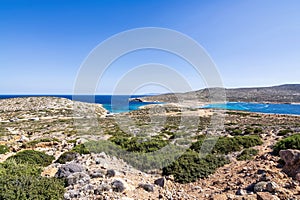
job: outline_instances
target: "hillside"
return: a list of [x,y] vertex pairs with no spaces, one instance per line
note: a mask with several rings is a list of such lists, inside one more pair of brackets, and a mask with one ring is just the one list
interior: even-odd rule
[[[125,199],[129,200],[150,199],[188,199],[192,200],[205,199],[213,200],[232,199],[240,200],[245,199],[277,199],[290,200],[299,199],[299,187],[300,173],[294,168],[299,168],[299,150],[287,151],[285,156],[273,154],[273,146],[279,142],[288,144],[299,144],[299,116],[278,115],[238,112],[226,112],[224,128],[219,134],[220,138],[209,155],[204,158],[199,158],[199,151],[203,142],[204,136],[210,132],[210,124],[211,118],[214,114],[213,110],[193,109],[183,111],[172,104],[152,105],[157,108],[147,106],[139,110],[106,117],[106,112],[101,105],[76,102],[67,99],[51,97],[30,97],[0,100],[0,199],[30,199],[27,197],[36,197],[36,199],[63,199],[67,200],[92,199]],[[187,149],[174,162],[163,163],[167,160],[172,160],[176,153],[184,145]],[[280,159],[296,158],[285,163],[293,163],[292,167],[281,163]],[[162,105],[166,112],[151,112],[154,110],[158,111]],[[96,124],[90,124],[91,117],[96,117]],[[288,153],[295,153],[293,158]],[[187,120],[181,123],[182,117]],[[169,154],[166,148],[172,150]]]
[[[284,85],[268,87],[245,88],[225,89],[226,99],[227,101],[238,102],[236,101],[247,102],[261,102],[284,103],[300,103],[300,84],[286,84]],[[142,98],[143,101],[149,101],[172,102],[178,102],[178,98],[186,101],[209,102],[209,95],[213,93],[219,93],[221,89],[219,88],[207,88],[196,91],[184,93],[168,94],[159,95],[155,96]]]

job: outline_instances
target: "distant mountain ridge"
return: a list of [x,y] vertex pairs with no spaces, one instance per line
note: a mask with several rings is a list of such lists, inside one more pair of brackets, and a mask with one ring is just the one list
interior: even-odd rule
[[[226,100],[232,102],[257,102],[290,103],[300,103],[300,84],[284,84],[284,85],[265,87],[241,88],[224,89],[226,96]],[[149,97],[140,98],[144,101],[151,101],[172,102],[178,102],[178,98],[191,101],[205,102],[209,102],[210,94],[214,93],[216,94],[223,90],[222,88],[208,88],[195,91],[183,93],[169,94],[165,94]]]

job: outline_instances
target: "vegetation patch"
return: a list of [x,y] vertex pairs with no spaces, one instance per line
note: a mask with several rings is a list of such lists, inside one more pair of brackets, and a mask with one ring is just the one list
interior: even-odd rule
[[84,154],[90,154],[90,152],[88,148],[86,148],[85,144],[78,144],[80,145],[76,145],[76,146],[72,148],[71,152],[75,152],[81,154],[81,155]]
[[75,159],[79,154],[77,152],[69,151],[68,152],[64,152],[55,162],[57,163],[64,164],[67,162],[69,162]]
[[300,134],[294,134],[279,141],[274,145],[273,150],[273,151],[275,155],[279,155],[279,151],[281,150],[290,149],[300,149]]
[[293,133],[293,130],[289,129],[283,129],[279,131],[277,135],[279,136],[283,136],[288,134],[289,133]]
[[22,147],[27,148],[33,148],[38,144],[44,142],[50,142],[54,141],[59,142],[59,140],[55,138],[41,138],[43,139],[39,139],[28,142],[26,144],[22,145]]
[[40,166],[35,165],[18,163],[14,161],[10,160],[0,164],[0,199],[9,199],[30,200],[37,199],[52,200],[56,200],[63,199],[64,190],[64,181],[53,178],[48,178],[40,176],[41,170]]
[[132,138],[120,136],[118,137],[113,137],[109,140],[119,146],[123,149],[130,152],[137,152],[144,153],[153,152],[158,150],[162,148],[168,144],[168,141],[161,139],[157,138],[153,138],[149,139],[141,137],[130,137]]
[[208,155],[204,158],[200,158],[198,153],[194,151],[187,151],[186,153],[179,157],[179,159],[175,161],[171,164],[168,166],[163,168],[163,175],[174,175],[175,181],[181,183],[186,183],[193,182],[200,178],[204,178],[211,174],[215,172],[216,169],[229,163],[230,162],[223,157],[225,156],[212,155]]
[[4,154],[8,152],[9,152],[9,148],[5,145],[0,145],[0,154]]
[[[221,137],[216,141],[216,138],[210,138],[206,140],[206,144],[209,144],[214,145],[213,149],[212,148],[212,153],[224,154],[228,154],[228,153],[242,150],[243,148],[247,148],[255,146],[260,145],[263,143],[261,139],[258,135],[249,135],[245,136],[225,137]],[[192,144],[190,148],[196,152],[200,152],[201,148],[205,148],[205,146],[201,147],[205,139],[204,135],[203,137],[199,137],[198,141]],[[216,142],[215,145],[214,144],[215,141]]]
[[32,150],[23,150],[12,156],[7,159],[10,160],[14,160],[18,163],[36,164],[37,165],[45,167],[46,166],[50,165],[54,159],[54,156],[47,155],[46,153],[38,151]]
[[253,157],[254,156],[258,154],[258,150],[251,148],[246,148],[248,149],[244,149],[237,157],[237,160],[251,160]]

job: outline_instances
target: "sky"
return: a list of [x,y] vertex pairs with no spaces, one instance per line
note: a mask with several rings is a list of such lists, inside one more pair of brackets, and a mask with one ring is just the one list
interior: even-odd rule
[[[151,1],[138,0],[5,0],[0,0],[0,94],[72,94],[80,68],[92,50],[102,42],[114,35],[131,29],[147,27],[160,27],[174,30],[184,34],[193,39],[203,47],[215,64],[222,79],[224,87],[234,88],[239,87],[270,86],[291,83],[300,83],[300,1],[296,0],[225,0],[155,0]],[[171,53],[153,49],[145,49],[124,55],[111,64],[100,78],[94,92],[101,94],[113,94],[122,77],[140,65],[151,63],[159,63],[166,66],[175,71],[185,79],[192,90],[196,90],[207,86],[204,78],[197,73],[191,64]],[[155,82],[134,87],[136,93],[160,93],[174,90]],[[148,73],[136,75],[146,81]],[[166,74],[166,79],[173,80],[171,76]]]

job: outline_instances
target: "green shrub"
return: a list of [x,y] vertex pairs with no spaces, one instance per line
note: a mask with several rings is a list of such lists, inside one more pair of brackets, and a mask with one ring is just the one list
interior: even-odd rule
[[294,134],[279,141],[274,145],[273,150],[274,154],[277,155],[278,155],[280,150],[289,149],[300,149],[300,134]]
[[211,174],[215,172],[216,169],[224,165],[230,163],[222,156],[212,155],[208,155],[204,158],[200,158],[198,153],[193,151],[187,151],[186,153],[179,157],[180,158],[168,166],[163,168],[163,175],[174,175],[175,181],[181,183],[186,183],[193,182],[200,178],[204,178]]
[[38,144],[44,142],[50,142],[54,141],[58,142],[59,140],[55,138],[40,138],[42,139],[38,139],[36,140],[30,141],[22,145],[23,148],[30,148],[34,147]]
[[99,141],[92,141],[85,143],[87,147],[91,152],[96,153],[104,152],[108,155],[118,157],[116,158],[122,159],[129,164],[138,169],[142,171],[147,172],[154,169],[162,169],[162,167],[170,164],[180,156],[185,150],[184,148],[170,144],[159,150],[159,152],[150,152],[146,153],[136,152],[130,152],[124,149],[110,141],[101,140]]
[[79,154],[77,152],[69,151],[68,152],[64,152],[55,162],[57,163],[64,164],[67,162],[69,162],[75,159]]
[[18,163],[12,160],[11,160],[4,163],[0,164],[0,199],[6,199],[31,200],[35,199],[52,200],[56,200],[63,199],[64,189],[64,181],[53,178],[48,178],[40,176],[41,170],[40,166],[27,164]]
[[5,145],[0,145],[0,154],[4,154],[8,152],[9,152],[9,148]]
[[244,149],[241,154],[240,153],[237,157],[237,160],[251,160],[253,157],[254,156],[258,154],[258,150],[251,148],[246,148],[248,149]]
[[241,135],[242,134],[242,130],[238,129],[234,129],[232,132],[232,135]]
[[277,135],[279,136],[283,136],[289,133],[293,133],[294,132],[290,129],[282,129],[284,130],[280,130]]
[[[213,148],[212,153],[224,154],[228,154],[228,153],[242,150],[242,148],[247,148],[262,144],[262,142],[261,138],[257,135],[248,135],[246,136],[224,137],[220,137],[216,142],[216,143]],[[200,152],[203,143],[205,138],[203,137],[196,142],[192,144],[190,148],[195,151]],[[213,140],[213,138],[211,142],[215,142]],[[210,143],[209,139],[207,142]]]
[[136,137],[129,138],[127,137],[120,136],[118,137],[114,137],[110,139],[110,141],[121,147],[123,149],[130,152],[136,152],[145,153],[152,152],[156,151],[160,149],[168,144],[168,141],[162,139],[156,138],[146,139],[148,138]]
[[80,145],[75,145],[77,146],[73,147],[71,151],[74,152],[78,153],[82,155],[83,154],[90,154],[90,152],[88,148],[86,148],[85,144],[78,144]]
[[262,128],[255,128],[253,132],[255,133],[253,134],[259,134],[263,132]]
[[8,160],[12,159],[16,161],[18,163],[23,163],[34,164],[42,166],[45,166],[43,167],[50,165],[54,159],[54,157],[46,154],[46,153],[38,151],[32,150],[25,150],[19,152],[13,156],[9,157]]

